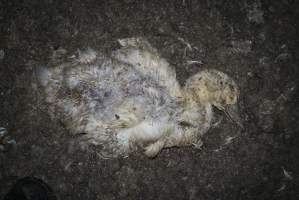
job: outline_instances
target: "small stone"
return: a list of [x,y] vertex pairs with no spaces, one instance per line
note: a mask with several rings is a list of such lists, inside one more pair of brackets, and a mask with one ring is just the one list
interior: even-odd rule
[[249,77],[253,77],[255,75],[251,72],[247,72],[247,74]]
[[16,145],[16,141],[13,139],[10,140],[9,141],[8,139],[7,144],[10,144],[14,146]]
[[287,45],[285,44],[283,44],[283,46],[282,44],[280,48],[283,49],[287,49]]

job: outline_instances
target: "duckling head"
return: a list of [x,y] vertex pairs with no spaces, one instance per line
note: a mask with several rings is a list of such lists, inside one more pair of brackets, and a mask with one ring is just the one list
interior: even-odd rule
[[185,85],[185,92],[188,97],[199,104],[204,105],[212,105],[222,111],[226,114],[228,118],[235,122],[241,127],[243,127],[241,121],[238,110],[237,102],[240,94],[238,87],[234,80],[224,73],[217,70],[204,70],[190,77],[187,81]]

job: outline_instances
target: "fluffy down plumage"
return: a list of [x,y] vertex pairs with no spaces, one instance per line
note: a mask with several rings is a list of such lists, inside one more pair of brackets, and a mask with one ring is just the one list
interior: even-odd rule
[[208,131],[213,116],[212,105],[224,111],[228,105],[236,105],[239,93],[238,88],[234,81],[225,74],[215,70],[204,70],[188,79],[182,88],[177,81],[175,71],[164,58],[161,58],[157,51],[143,38],[127,38],[118,41],[122,47],[111,53],[111,56],[98,56],[102,55],[89,48],[85,51],[79,51],[77,57],[52,66],[40,67],[37,73],[38,79],[50,112],[55,114],[55,118],[59,118],[66,126],[71,134],[85,133],[84,137],[86,142],[102,146],[102,154],[108,157],[126,156],[140,147],[145,149],[145,154],[150,157],[156,156],[163,148],[196,144],[201,144],[201,136]]

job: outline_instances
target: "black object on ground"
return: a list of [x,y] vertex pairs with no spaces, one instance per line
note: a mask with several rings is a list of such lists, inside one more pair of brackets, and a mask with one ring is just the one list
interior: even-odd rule
[[57,199],[52,190],[46,183],[39,179],[32,177],[26,177],[17,181],[17,182],[8,193],[4,198],[4,200],[55,200]]

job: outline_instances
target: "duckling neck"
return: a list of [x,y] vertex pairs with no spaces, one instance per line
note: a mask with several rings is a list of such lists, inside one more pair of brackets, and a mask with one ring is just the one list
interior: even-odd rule
[[201,123],[204,127],[201,128],[207,129],[209,128],[212,120],[213,115],[212,108],[212,104],[208,102],[199,102],[194,99],[193,96],[187,93],[184,93],[183,115],[182,115],[184,119],[185,120],[194,122],[196,124]]
[[200,109],[205,108],[206,110],[210,110],[212,109],[212,105],[211,103],[206,101],[204,102],[199,102],[195,100],[191,97],[187,95],[187,97],[185,94],[184,99],[184,106],[185,110],[197,110],[198,107]]

